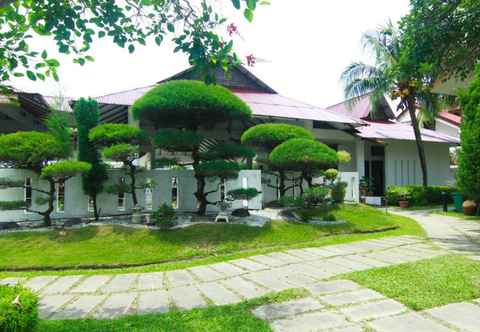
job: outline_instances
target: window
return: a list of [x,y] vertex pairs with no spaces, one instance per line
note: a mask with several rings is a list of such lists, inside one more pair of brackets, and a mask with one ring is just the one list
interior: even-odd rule
[[[243,189],[248,189],[248,179],[247,177],[243,177],[242,180],[242,185]],[[243,200],[243,206],[244,208],[248,208],[248,200]]]
[[123,177],[122,176],[119,180],[118,202],[118,210],[121,211],[125,211],[126,209],[126,199],[124,190],[125,188],[125,178]]
[[152,210],[153,208],[153,198],[152,185],[152,181],[151,179],[147,179],[146,181],[145,194],[144,192],[145,198],[145,208],[148,210]]
[[220,201],[225,201],[226,197],[226,183],[225,179],[221,179],[220,188]]
[[57,212],[62,213],[65,211],[65,181],[66,180],[62,179],[57,182],[56,187],[56,208]]
[[333,127],[326,122],[320,121],[313,121],[313,128],[316,129],[334,129]]
[[171,182],[171,205],[174,209],[178,209],[179,205],[178,207],[178,178],[176,177],[172,177]]
[[383,146],[372,146],[371,149],[371,153],[372,157],[381,157],[385,156],[385,150]]
[[24,197],[25,205],[26,209],[27,209],[31,208],[32,204],[32,182],[30,177],[26,177],[25,179],[24,188]]

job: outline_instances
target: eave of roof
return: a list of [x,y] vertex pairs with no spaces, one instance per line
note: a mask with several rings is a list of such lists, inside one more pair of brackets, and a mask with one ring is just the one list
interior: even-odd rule
[[451,113],[447,111],[443,111],[439,113],[438,118],[439,118],[456,126],[460,126],[460,125],[462,121],[462,117],[458,115]]

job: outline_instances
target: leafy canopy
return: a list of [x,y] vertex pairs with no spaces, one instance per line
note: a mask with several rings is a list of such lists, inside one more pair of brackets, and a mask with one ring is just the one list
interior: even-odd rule
[[107,147],[103,149],[103,154],[105,158],[115,161],[127,163],[132,161],[139,157],[139,150],[138,146],[136,146],[129,144],[124,143],[122,144],[117,144]]
[[143,142],[146,138],[142,130],[125,124],[104,124],[96,127],[91,130],[89,134],[89,140],[101,146],[107,146],[124,143],[137,144]]
[[17,168],[30,169],[39,172],[47,162],[64,158],[65,154],[64,145],[60,142],[52,135],[48,133],[38,132],[18,132],[10,134],[0,135],[0,162],[9,164]]
[[272,123],[268,124],[261,124],[250,128],[244,132],[241,138],[241,143],[246,145],[267,148],[265,149],[271,150],[280,144],[290,139],[297,138],[314,139],[314,134],[303,127],[286,124],[275,124]]
[[281,144],[272,151],[270,155],[270,162],[276,167],[282,169],[301,171],[309,171],[326,169],[337,166],[338,160],[337,152],[326,145],[315,140],[298,138],[294,139],[291,139]]
[[159,125],[167,122],[169,127],[180,125],[185,128],[193,129],[203,125],[211,125],[229,120],[250,118],[252,113],[248,105],[226,88],[218,85],[208,85],[200,81],[178,80],[158,85],[149,91],[132,105],[131,110],[135,119],[139,119],[143,117],[147,118]]
[[162,129],[157,132],[154,138],[154,143],[157,147],[168,151],[177,152],[186,152],[191,151],[200,146],[200,145],[205,138],[204,136],[196,132],[185,130],[168,128],[166,129]]
[[89,163],[79,161],[67,160],[62,160],[48,165],[43,168],[41,172],[41,177],[45,179],[49,179],[56,180],[68,178],[90,171],[91,167]]

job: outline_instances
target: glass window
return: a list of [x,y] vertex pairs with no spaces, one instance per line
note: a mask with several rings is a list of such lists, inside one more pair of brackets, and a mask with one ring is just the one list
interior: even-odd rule
[[226,183],[225,179],[221,179],[220,188],[220,201],[225,201],[226,197]]
[[121,211],[125,211],[126,207],[126,201],[124,189],[125,187],[125,179],[126,178],[122,177],[119,179],[119,183],[118,202],[118,210]]
[[26,177],[25,179],[24,190],[24,194],[25,206],[27,209],[31,208],[32,204],[32,181],[30,177]]
[[56,185],[57,186],[56,193],[57,212],[64,212],[65,208],[65,180],[63,179],[61,180],[59,180]]
[[176,177],[172,177],[171,182],[171,205],[174,209],[178,209],[179,206],[178,201],[178,178]]
[[92,198],[90,197],[89,196],[88,203],[88,212],[93,213],[94,211],[94,202]]
[[147,179],[146,181],[145,194],[144,192],[145,198],[145,208],[148,210],[152,210],[153,208],[153,198],[152,185],[152,181],[151,179]]

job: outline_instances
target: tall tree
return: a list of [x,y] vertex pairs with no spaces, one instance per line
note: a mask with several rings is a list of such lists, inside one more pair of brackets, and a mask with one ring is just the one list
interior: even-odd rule
[[251,110],[243,101],[226,88],[216,85],[208,85],[199,81],[184,81],[180,80],[166,83],[155,87],[135,102],[131,109],[134,117],[142,122],[151,123],[156,131],[154,143],[156,147],[164,151],[188,153],[190,157],[188,161],[176,160],[167,156],[158,160],[170,164],[192,167],[197,184],[197,189],[194,194],[198,203],[198,215],[206,214],[207,205],[217,203],[209,201],[208,196],[219,190],[206,191],[207,179],[225,179],[235,177],[242,168],[241,161],[254,156],[254,152],[243,146],[238,145],[233,137],[227,141],[217,140],[210,134],[222,124],[224,133],[231,134],[232,124],[236,121],[247,121],[251,116]]
[[94,143],[90,141],[88,137],[90,130],[99,125],[100,119],[98,104],[95,100],[81,98],[75,103],[74,110],[77,125],[78,155],[78,160],[90,163],[92,169],[82,175],[82,185],[84,193],[88,195],[93,204],[94,219],[99,221],[99,211],[97,201],[98,194],[102,192],[105,181],[108,179],[107,168],[101,157],[98,147]]
[[[47,0],[26,1],[0,0],[0,88],[6,89],[6,82],[12,77],[26,76],[32,80],[43,80],[50,75],[58,81],[57,69],[60,64],[58,60],[50,57],[46,51],[32,49],[31,37],[36,35],[54,39],[59,52],[72,55],[75,62],[81,65],[94,60],[89,53],[90,47],[100,39],[109,39],[117,46],[128,49],[130,53],[134,52],[137,46],[144,45],[151,39],[160,46],[165,37],[171,36],[177,46],[176,51],[181,51],[187,54],[191,63],[196,65],[204,71],[208,79],[213,79],[212,69],[216,67],[226,69],[240,60],[233,51],[233,22],[229,26],[229,34],[221,34],[219,28],[227,22],[216,1],[210,0],[193,1],[187,0],[146,1],[142,0],[112,1],[69,1]],[[248,21],[252,21],[254,11],[260,0],[224,0],[239,10],[244,10],[244,16]]]
[[345,69],[341,76],[345,86],[345,96],[354,104],[367,94],[371,93],[372,105],[377,105],[379,100],[387,94],[391,95],[394,99],[399,99],[398,109],[408,110],[413,128],[422,174],[422,182],[424,186],[428,186],[428,175],[424,144],[422,139],[419,122],[417,116],[417,110],[423,109],[425,113],[435,113],[438,109],[439,105],[437,96],[429,92],[425,87],[426,83],[410,75],[400,68],[402,56],[401,36],[396,28],[389,22],[386,26],[382,27],[377,31],[364,34],[363,39],[364,47],[373,53],[375,63],[372,65],[361,62],[354,62]]

